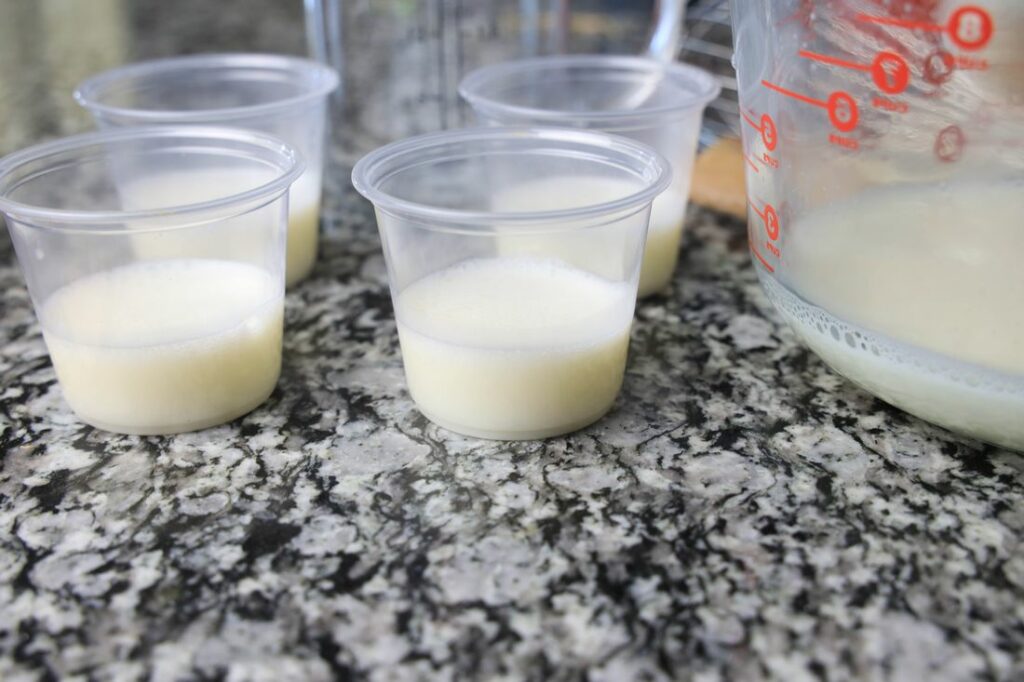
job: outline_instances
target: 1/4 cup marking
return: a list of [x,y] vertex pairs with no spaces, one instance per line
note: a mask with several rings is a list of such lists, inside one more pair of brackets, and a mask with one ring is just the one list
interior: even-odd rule
[[745,112],[741,112],[742,118],[752,127],[759,132],[765,147],[768,151],[774,151],[778,143],[778,132],[774,121],[771,116],[766,113],[760,117],[760,122],[756,122],[749,116]]
[[[777,244],[781,231],[781,226],[777,210],[769,203],[765,202],[760,209],[755,202],[748,197],[749,205],[762,221],[766,235],[768,239],[762,242],[764,248],[776,258],[781,257],[781,251]],[[774,272],[774,267],[760,250],[751,233],[747,239],[752,252],[755,256],[769,272]]]

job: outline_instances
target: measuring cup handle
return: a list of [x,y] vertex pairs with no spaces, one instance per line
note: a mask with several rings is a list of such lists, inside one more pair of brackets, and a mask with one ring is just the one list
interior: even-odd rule
[[687,0],[655,0],[655,18],[653,31],[647,49],[647,56],[665,62],[670,62],[674,60],[679,52],[682,40],[682,29],[685,17]]

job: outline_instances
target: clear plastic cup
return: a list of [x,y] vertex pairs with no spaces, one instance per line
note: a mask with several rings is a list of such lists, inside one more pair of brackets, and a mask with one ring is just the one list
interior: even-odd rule
[[673,164],[673,181],[669,189],[654,201],[639,290],[640,297],[659,292],[669,284],[676,266],[704,106],[716,98],[721,88],[713,75],[697,67],[676,63],[667,64],[641,57],[584,55],[546,57],[507,62],[478,69],[465,77],[459,87],[460,94],[470,103],[482,123],[502,125],[567,126],[621,134],[652,146]]
[[90,111],[100,129],[128,126],[176,124],[231,126],[264,132],[283,139],[303,156],[307,170],[291,187],[286,280],[289,287],[311,274],[317,254],[328,95],[338,86],[338,74],[327,66],[301,58],[261,54],[222,54],[189,56],[138,63],[108,71],[83,82],[75,92],[76,101]]
[[[280,374],[288,188],[302,172],[302,162],[291,147],[271,136],[235,129],[192,127],[155,127],[86,134],[26,149],[0,160],[0,211],[5,217],[63,394],[80,420],[104,430],[136,434],[163,434],[199,429],[229,421],[255,408],[270,395]],[[177,191],[183,179],[193,174],[207,180],[185,198]]]
[[374,203],[388,270],[408,388],[422,413],[439,425],[467,435],[506,440],[541,438],[570,432],[596,421],[610,409],[621,386],[651,202],[670,184],[669,163],[649,147],[624,138],[579,130],[486,128],[418,136],[380,148],[358,162],[353,171],[353,186]]

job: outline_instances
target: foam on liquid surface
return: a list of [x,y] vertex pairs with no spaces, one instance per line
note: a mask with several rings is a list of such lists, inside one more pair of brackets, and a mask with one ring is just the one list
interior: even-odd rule
[[131,433],[165,433],[202,428],[238,417],[262,402],[275,386],[280,367],[283,302],[277,281],[259,268],[239,263],[210,260],[166,260],[125,266],[78,279],[53,293],[42,305],[40,316],[47,345],[64,394],[72,409],[86,422],[109,430]]
[[833,367],[883,398],[923,418],[973,436],[1010,447],[1024,448],[1024,273],[1019,257],[1024,251],[1024,189],[1018,185],[980,184],[928,189],[889,189],[858,197],[857,201],[828,208],[795,224],[788,232],[784,252],[788,290],[768,279],[767,291],[802,338]]

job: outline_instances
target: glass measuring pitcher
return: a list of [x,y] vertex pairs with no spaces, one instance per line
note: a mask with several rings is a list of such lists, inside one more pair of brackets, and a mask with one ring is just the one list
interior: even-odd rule
[[1024,7],[1020,0],[900,0],[731,0],[749,202],[749,242],[756,269],[771,300],[804,341],[833,368],[891,404],[958,432],[1016,449],[1024,449],[1024,199]]
[[416,134],[467,125],[474,120],[456,93],[459,81],[474,68],[515,58],[568,53],[643,53],[667,62],[678,55],[686,0],[373,0],[305,0],[307,34],[311,56],[335,68],[342,75],[342,126],[336,126],[347,152],[364,153],[385,143]]

